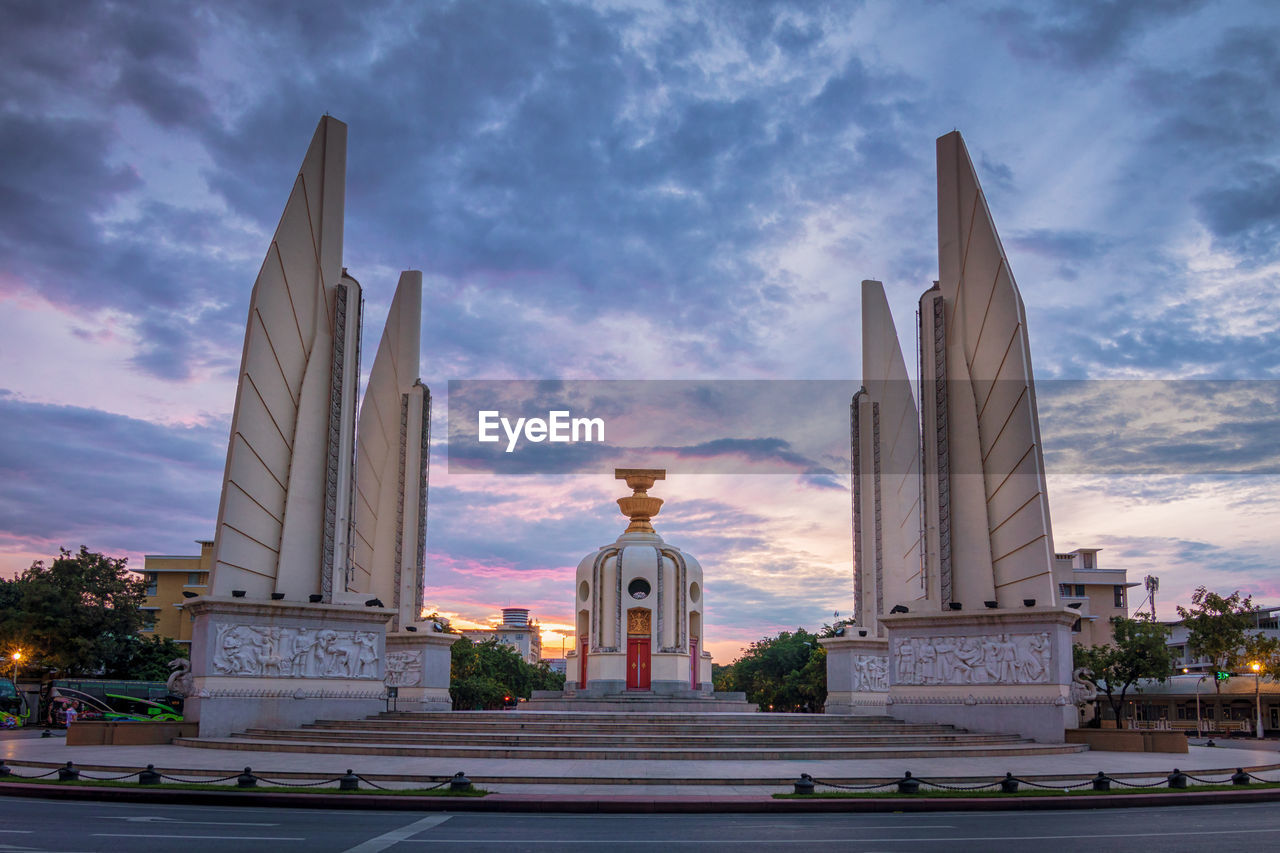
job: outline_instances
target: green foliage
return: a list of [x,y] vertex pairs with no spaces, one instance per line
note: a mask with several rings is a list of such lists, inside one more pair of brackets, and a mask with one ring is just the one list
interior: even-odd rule
[[102,677],[126,680],[155,681],[166,681],[171,673],[169,663],[175,659],[188,657],[188,648],[166,637],[143,637],[134,634],[120,644],[118,655],[106,667]]
[[22,669],[40,672],[52,669],[60,676],[89,676],[116,669],[120,661],[132,659],[141,622],[140,608],[145,598],[145,582],[126,570],[126,561],[90,552],[83,545],[77,555],[65,550],[50,565],[38,560],[16,579],[0,582],[0,648],[21,648],[25,659]]
[[1089,667],[1100,691],[1105,694],[1118,722],[1124,720],[1124,705],[1127,692],[1139,679],[1152,679],[1164,682],[1172,672],[1173,658],[1166,642],[1170,629],[1147,618],[1114,617],[1111,621],[1114,629],[1115,645],[1095,645],[1087,648],[1077,643],[1073,648],[1074,665]]
[[1244,658],[1249,662],[1250,672],[1254,662],[1260,664],[1259,675],[1268,676],[1274,680],[1280,680],[1280,639],[1265,636],[1260,633],[1255,633],[1246,638],[1243,651]]
[[761,711],[818,713],[826,701],[826,650],[817,643],[818,636],[798,627],[795,632],[782,632],[776,637],[768,637],[753,643],[740,658],[717,672],[713,668],[713,680],[716,690],[745,692],[749,701],[755,702]]
[[529,698],[533,690],[559,690],[564,688],[565,677],[551,670],[545,661],[533,666],[522,659],[517,651],[493,638],[477,644],[464,636],[451,645],[452,663],[450,693],[455,710],[489,710],[502,708],[509,698]]
[[[1251,597],[1242,597],[1238,589],[1226,598],[1201,586],[1194,591],[1190,609],[1178,605],[1177,610],[1188,631],[1188,647],[1192,653],[1210,661],[1215,671],[1232,671],[1245,663],[1249,629],[1255,625]],[[1215,689],[1220,693],[1220,680],[1214,679]]]

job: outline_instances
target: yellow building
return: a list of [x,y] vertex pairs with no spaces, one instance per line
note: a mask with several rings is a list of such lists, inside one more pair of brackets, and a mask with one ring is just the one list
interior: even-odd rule
[[1098,566],[1098,552],[1102,549],[1082,548],[1066,553],[1056,554],[1053,572],[1054,581],[1058,584],[1058,603],[1077,610],[1081,615],[1073,629],[1073,642],[1086,646],[1113,644],[1114,634],[1111,618],[1129,616],[1128,589],[1140,585],[1128,581],[1125,569],[1103,569]]
[[207,584],[212,563],[213,541],[197,540],[201,554],[192,556],[158,555],[145,555],[143,577],[147,584],[145,604],[141,608],[144,618],[142,636],[166,637],[183,644],[190,644],[192,632],[192,620],[183,607],[190,596],[183,593],[205,594],[208,590]]

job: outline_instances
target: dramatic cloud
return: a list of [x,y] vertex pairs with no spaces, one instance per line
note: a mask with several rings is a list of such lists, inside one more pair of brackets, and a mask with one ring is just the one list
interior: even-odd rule
[[[367,317],[380,317],[400,269],[424,270],[423,374],[436,396],[430,522],[431,601],[475,622],[507,603],[536,605],[545,621],[569,619],[571,592],[561,588],[583,554],[618,535],[617,482],[593,476],[448,476],[444,457],[448,379],[858,379],[858,280],[882,279],[908,352],[918,294],[936,278],[933,139],[955,127],[964,131],[1026,302],[1038,379],[1280,379],[1279,255],[1280,22],[1268,2],[1096,1],[1057,5],[854,2],[666,3],[505,0],[429,3],[7,3],[0,80],[0,336],[4,336],[0,568],[10,571],[64,543],[135,554],[187,549],[186,541],[211,535],[248,295],[316,120],[327,112],[350,124],[344,262],[365,287]],[[1261,593],[1274,515],[1275,397],[1269,386],[1243,382],[1156,394],[1142,382],[1121,393],[1098,386],[1041,396],[1059,544],[1108,547],[1113,566],[1165,574],[1165,589],[1185,590],[1208,559],[1225,588],[1237,577]],[[690,459],[784,460],[791,476],[681,475],[673,460],[662,532],[703,559],[717,655],[777,628],[814,627],[851,597],[846,443],[813,439],[847,429],[847,399],[829,413],[780,399],[748,429],[707,429],[658,444]]]

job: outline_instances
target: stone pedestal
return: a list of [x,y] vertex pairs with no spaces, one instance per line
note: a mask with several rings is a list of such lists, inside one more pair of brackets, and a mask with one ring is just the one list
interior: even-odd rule
[[390,708],[400,711],[452,711],[452,702],[449,692],[451,669],[451,645],[462,637],[458,634],[428,633],[431,625],[422,625],[417,632],[397,632],[386,636],[385,684],[388,689],[394,688],[395,695],[389,699]]
[[1072,654],[1070,628],[1079,614],[1067,608],[1032,608],[893,615],[880,617],[887,634],[889,657],[889,695],[885,705],[889,714],[904,721],[950,724],[975,732],[1014,733],[1039,742],[1063,743],[1066,728],[1074,725],[1075,712],[1070,693]]
[[385,710],[384,661],[388,612],[380,608],[251,600],[203,596],[185,605],[194,618],[191,671],[194,686],[184,708],[185,719],[198,722],[200,737],[223,737],[251,727],[292,728],[323,718],[356,719]]
[[[889,696],[889,683],[888,640],[870,637],[855,636],[830,637],[818,640],[827,651],[827,685],[828,693],[824,713],[836,715],[886,715],[886,702]],[[853,627],[846,631],[857,632]]]

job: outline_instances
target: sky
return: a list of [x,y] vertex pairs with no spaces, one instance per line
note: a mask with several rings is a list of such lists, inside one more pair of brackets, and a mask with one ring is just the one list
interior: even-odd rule
[[[1100,546],[1099,566],[1159,576],[1161,618],[1201,584],[1280,605],[1280,393],[1280,148],[1280,10],[1271,2],[1081,0],[1073,3],[811,2],[236,2],[2,2],[0,16],[0,574],[82,545],[141,564],[143,554],[188,554],[213,533],[250,289],[316,123],[327,112],[349,124],[344,263],[364,286],[367,348],[374,346],[400,269],[424,271],[422,375],[435,396],[426,600],[462,625],[483,624],[503,606],[528,606],[543,623],[549,653],[571,617],[575,564],[624,529],[614,501],[626,491],[607,474],[450,475],[447,463],[446,390],[451,379],[858,380],[860,280],[883,280],[906,351],[912,351],[915,301],[937,275],[934,139],[956,128],[963,132],[1028,310],[1057,551]],[[656,528],[704,565],[708,648],[722,664],[756,638],[852,613],[849,478],[681,472],[674,467],[652,493],[667,500]]]

